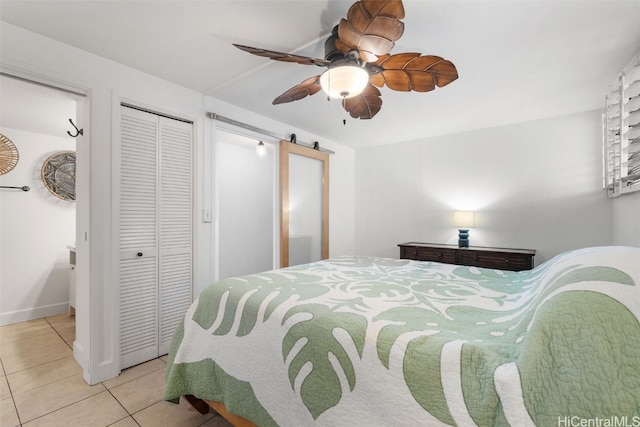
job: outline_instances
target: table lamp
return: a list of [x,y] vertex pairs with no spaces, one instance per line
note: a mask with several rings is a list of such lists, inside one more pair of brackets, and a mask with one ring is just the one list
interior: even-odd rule
[[454,211],[454,225],[459,228],[458,241],[458,246],[462,248],[465,247],[469,247],[469,228],[474,226],[475,212],[471,211]]

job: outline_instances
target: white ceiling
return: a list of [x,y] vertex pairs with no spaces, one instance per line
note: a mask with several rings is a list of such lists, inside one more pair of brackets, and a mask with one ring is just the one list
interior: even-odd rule
[[607,0],[596,1],[456,0],[443,1],[405,0],[405,32],[391,53],[418,52],[442,56],[457,65],[460,78],[447,86],[425,93],[403,93],[382,88],[383,109],[371,120],[352,120],[337,101],[328,102],[322,93],[291,103],[272,106],[272,100],[291,87],[324,70],[319,67],[277,62],[251,55],[234,48],[231,42],[315,57],[324,57],[323,44],[331,29],[346,13],[353,1],[301,0],[118,1],[0,0],[0,19],[151,74],[329,139],[356,147],[362,147],[483,128],[602,108],[605,91],[617,73],[640,47],[640,0],[621,1]]

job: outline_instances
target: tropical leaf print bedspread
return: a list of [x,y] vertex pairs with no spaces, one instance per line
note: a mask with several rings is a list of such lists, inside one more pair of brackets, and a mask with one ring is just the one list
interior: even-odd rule
[[187,394],[224,403],[228,410],[264,426],[407,426],[470,425],[555,426],[597,419],[640,423],[640,249],[621,247],[583,249],[562,254],[530,271],[513,272],[417,261],[361,257],[344,257],[242,277],[223,280],[207,288],[189,310],[174,337],[167,370],[166,400],[174,401]]

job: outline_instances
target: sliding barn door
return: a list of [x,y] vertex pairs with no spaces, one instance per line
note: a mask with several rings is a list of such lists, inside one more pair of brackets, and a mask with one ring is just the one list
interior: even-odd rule
[[192,291],[192,124],[121,106],[120,187],[120,339],[121,369],[167,354],[172,335],[178,323],[191,303]]
[[279,146],[280,184],[280,249],[281,253],[280,260],[281,268],[318,261],[329,257],[329,157],[328,153],[286,141],[281,141]]

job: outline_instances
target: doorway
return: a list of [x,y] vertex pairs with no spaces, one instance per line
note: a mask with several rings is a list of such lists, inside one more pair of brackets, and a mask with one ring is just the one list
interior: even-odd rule
[[255,273],[270,270],[276,267],[275,254],[276,229],[275,216],[275,160],[273,144],[263,142],[264,155],[259,154],[256,150],[260,140],[219,129],[216,132],[216,164],[218,233],[216,233],[218,241],[218,279]]
[[0,176],[0,185],[19,189],[0,189],[0,233],[3,237],[0,244],[0,293],[13,298],[2,298],[0,305],[0,326],[69,312],[69,302],[73,297],[72,283],[74,272],[70,257],[70,249],[75,247],[77,222],[75,196],[70,194],[69,183],[75,184],[76,151],[79,138],[72,137],[67,132],[76,135],[77,131],[69,121],[77,125],[84,109],[85,98],[82,94],[4,74],[0,75],[2,91],[0,113],[0,133],[10,140],[17,150],[17,161],[14,168]]

